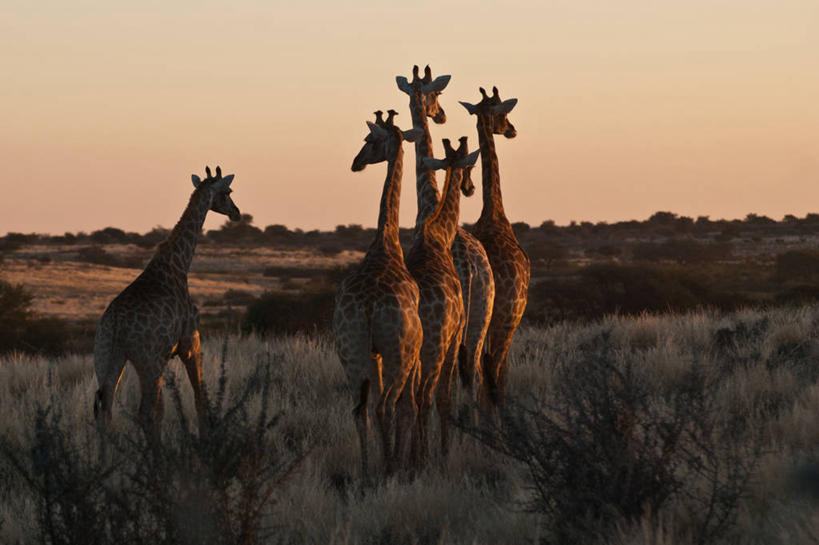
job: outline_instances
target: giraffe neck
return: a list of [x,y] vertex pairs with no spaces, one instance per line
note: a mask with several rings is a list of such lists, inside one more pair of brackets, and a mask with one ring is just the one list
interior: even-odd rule
[[459,220],[460,198],[460,187],[464,169],[449,167],[446,171],[443,196],[435,211],[426,222],[428,232],[434,237],[439,237],[443,240],[445,249],[451,247],[455,237]]
[[482,183],[483,205],[480,219],[495,221],[506,218],[503,206],[500,184],[498,160],[496,152],[493,133],[489,120],[479,114],[477,123],[482,171]]
[[413,128],[423,128],[424,134],[415,144],[417,205],[416,231],[423,228],[424,222],[435,210],[439,201],[439,195],[434,171],[425,168],[422,161],[426,157],[433,157],[433,149],[423,95],[419,92],[414,92],[410,100],[410,109]]
[[401,184],[403,172],[403,150],[399,142],[397,155],[388,162],[387,174],[382,193],[376,238],[373,244],[373,249],[380,249],[386,253],[396,255],[403,260],[403,254],[399,240],[399,212],[401,189]]
[[203,223],[211,205],[212,196],[208,186],[203,185],[194,191],[185,210],[166,241],[161,244],[157,252],[157,257],[162,258],[167,264],[169,269],[175,274],[186,277],[192,261],[197,242],[201,234]]

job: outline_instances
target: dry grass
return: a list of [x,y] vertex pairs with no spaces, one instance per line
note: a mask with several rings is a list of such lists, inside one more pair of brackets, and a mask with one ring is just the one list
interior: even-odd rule
[[[226,358],[229,396],[237,396],[254,369],[260,365],[272,370],[271,404],[283,414],[277,429],[282,441],[303,448],[309,453],[268,504],[263,520],[273,531],[272,543],[440,543],[477,544],[546,542],[548,523],[541,515],[526,512],[528,476],[522,466],[482,446],[470,437],[458,436],[448,460],[436,459],[414,479],[391,479],[362,494],[358,493],[358,448],[351,412],[353,403],[342,369],[328,338],[301,336],[263,340],[254,337],[228,339]],[[649,379],[658,392],[670,386],[695,363],[720,376],[714,419],[733,412],[748,415],[748,441],[757,441],[762,453],[740,506],[737,523],[721,543],[815,543],[819,535],[819,451],[819,363],[819,309],[807,308],[742,312],[727,316],[702,313],[680,316],[645,316],[634,319],[613,317],[587,327],[562,324],[546,329],[524,328],[518,333],[511,353],[510,397],[554,397],[557,368],[582,356],[594,339],[607,331],[616,362],[630,364]],[[0,360],[0,434],[24,453],[32,441],[33,423],[38,406],[52,405],[61,408],[64,423],[78,440],[93,443],[91,403],[96,386],[90,356],[80,355],[58,360],[16,356]],[[678,505],[670,505],[633,523],[621,523],[600,541],[613,544],[656,545],[692,543],[689,514]],[[9,469],[0,467],[0,543],[26,543],[36,541],[34,501]],[[130,427],[126,415],[135,411],[139,396],[134,372],[126,371],[115,409],[114,427],[126,432]],[[211,338],[205,342],[205,377],[209,390],[215,390],[223,339]],[[193,414],[190,391],[180,365],[174,361],[168,370],[179,377],[187,414]],[[166,411],[165,440],[170,440],[178,426],[173,411]]]
[[[36,295],[31,308],[40,315],[68,319],[98,319],[110,301],[141,273],[142,269],[113,267],[78,261],[78,246],[46,246],[30,245],[6,255],[0,266],[0,277],[13,284],[22,284]],[[206,314],[219,312],[225,307],[217,304],[203,305],[204,301],[218,299],[228,290],[242,291],[257,297],[266,291],[281,290],[284,286],[279,278],[262,276],[266,267],[329,268],[346,265],[361,258],[360,252],[345,251],[331,257],[304,250],[285,250],[261,247],[251,248],[236,248],[201,244],[197,249],[189,277],[189,288],[194,299],[200,303],[200,310]],[[133,245],[102,245],[106,253],[119,258],[132,258],[140,255],[146,264],[153,252]]]

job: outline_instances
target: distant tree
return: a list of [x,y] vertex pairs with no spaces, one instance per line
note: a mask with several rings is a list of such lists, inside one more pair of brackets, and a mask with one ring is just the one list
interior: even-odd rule
[[536,243],[528,245],[526,250],[531,260],[542,260],[548,269],[557,261],[565,259],[569,256],[569,251],[565,247],[548,240],[539,239]]
[[364,228],[359,224],[349,224],[347,225],[338,225],[335,230],[335,233],[342,236],[353,236],[353,237],[361,235],[364,231]]
[[790,214],[786,214],[783,218],[783,222],[789,224],[796,224],[799,222],[799,218],[798,218],[794,215]]
[[511,224],[516,237],[520,237],[526,233],[530,231],[530,226],[525,222],[515,222]]
[[263,232],[258,228],[252,225],[253,221],[253,216],[249,214],[242,214],[240,219],[237,221],[228,220],[222,225],[218,231],[210,230],[207,234],[207,238],[220,243],[239,242],[256,241],[261,240]]
[[124,243],[128,242],[128,238],[125,232],[121,229],[113,227],[106,227],[106,228],[92,232],[89,238],[94,242],[100,244]]
[[139,240],[134,243],[143,248],[152,248],[156,246],[170,235],[170,230],[160,226],[156,226],[148,232],[141,236]]
[[665,211],[658,211],[653,214],[647,221],[651,224],[665,226],[670,226],[674,224],[677,218],[677,214],[671,212]]
[[284,238],[292,234],[285,225],[277,224],[272,225],[268,225],[264,230],[265,237]]
[[692,218],[685,216],[679,216],[675,221],[674,228],[677,233],[686,233],[691,231],[694,225],[694,221]]
[[776,221],[768,217],[763,215],[761,216],[754,213],[750,213],[746,215],[745,222],[751,225],[762,226],[776,224]]

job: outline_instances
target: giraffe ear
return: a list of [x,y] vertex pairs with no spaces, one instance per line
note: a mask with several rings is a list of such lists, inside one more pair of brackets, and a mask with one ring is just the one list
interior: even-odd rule
[[474,165],[480,153],[480,150],[476,150],[465,157],[457,161],[453,166],[457,168],[465,168],[470,167]]
[[218,179],[212,184],[212,191],[221,191],[229,187],[233,180],[234,176],[235,175],[231,174]]
[[508,114],[516,105],[518,100],[516,98],[512,98],[504,101],[500,104],[492,107],[493,113],[499,113]]
[[403,92],[409,95],[411,94],[411,90],[410,85],[406,77],[402,76],[396,76],[396,82],[399,89]]
[[198,175],[192,174],[191,177],[193,185],[196,188],[200,185],[201,181],[201,180]]
[[445,160],[437,159],[430,157],[425,157],[422,159],[422,163],[425,168],[429,170],[439,170],[447,168],[447,163]]
[[469,114],[474,115],[478,114],[478,108],[474,105],[464,101],[459,101],[460,104],[467,110]]
[[367,125],[369,128],[372,135],[377,138],[382,139],[388,136],[388,134],[386,130],[379,126],[374,123],[367,121]]
[[424,130],[415,126],[414,128],[402,132],[403,139],[411,142],[415,142],[419,140],[424,134]]
[[423,93],[427,94],[431,92],[441,92],[447,85],[451,79],[451,75],[443,75],[438,77],[433,81],[423,87]]

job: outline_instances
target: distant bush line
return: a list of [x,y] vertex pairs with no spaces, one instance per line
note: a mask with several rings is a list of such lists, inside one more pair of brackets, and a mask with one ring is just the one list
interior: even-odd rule
[[[819,299],[819,249],[810,248],[810,236],[819,234],[819,214],[808,214],[803,218],[787,215],[780,221],[751,213],[742,220],[711,220],[704,215],[695,219],[659,211],[646,220],[611,223],[574,222],[562,227],[549,220],[536,227],[517,221],[512,227],[532,262],[532,280],[524,322],[540,324],[596,320],[611,314],[635,315],[640,313],[684,312],[706,307],[728,312],[741,307],[812,303]],[[257,298],[247,293],[226,294],[220,301],[199,301],[201,306],[229,305],[230,313],[203,315],[203,333],[209,330],[252,332],[265,335],[329,329],[337,286],[350,269],[278,266],[266,268],[261,274],[282,279],[282,291],[270,292]],[[227,221],[218,229],[207,231],[201,239],[203,244],[261,246],[310,250],[333,256],[345,251],[365,251],[373,239],[374,229],[355,225],[339,225],[332,231],[290,229],[283,225],[253,226],[253,217],[245,213],[240,221]],[[158,226],[143,235],[111,227],[88,233],[68,233],[58,236],[12,233],[0,238],[0,259],[28,245],[75,245],[79,261],[115,267],[143,268],[151,249],[168,236],[169,230]],[[38,317],[13,306],[2,310],[6,326],[0,336],[0,352],[15,350],[49,353],[90,350],[94,326]],[[137,255],[123,255],[105,250],[103,244],[133,244],[145,250]],[[23,288],[5,286],[5,294],[19,304],[27,298],[14,290]],[[406,247],[412,242],[412,229],[401,229],[401,242]]]
[[[803,219],[789,214],[780,221],[751,213],[741,220],[711,220],[707,215],[693,218],[662,211],[643,221],[633,220],[610,223],[604,222],[572,222],[568,225],[559,226],[549,219],[534,227],[522,221],[513,223],[513,229],[523,245],[534,257],[548,257],[577,244],[567,245],[561,243],[570,239],[591,239],[609,242],[583,246],[592,255],[620,255],[617,246],[634,246],[629,241],[636,241],[639,253],[649,259],[677,259],[679,254],[715,251],[717,247],[705,248],[707,244],[693,245],[689,242],[675,242],[665,249],[666,254],[657,254],[643,244],[647,239],[685,237],[725,242],[744,237],[764,236],[769,237],[819,235],[819,214],[809,213]],[[265,244],[286,247],[318,248],[327,253],[336,253],[346,250],[366,250],[375,232],[375,228],[366,228],[356,224],[340,225],[331,231],[292,229],[280,224],[269,225],[263,228],[253,225],[253,215],[243,214],[240,221],[227,221],[218,229],[206,231],[202,242],[233,245],[242,244],[252,245]],[[89,233],[81,232],[59,235],[8,233],[0,239],[0,253],[8,253],[27,245],[38,244],[65,245],[133,244],[145,248],[152,248],[167,237],[170,230],[159,226],[144,234],[128,232],[112,226]],[[402,243],[411,241],[412,229],[404,228],[401,232]]]

